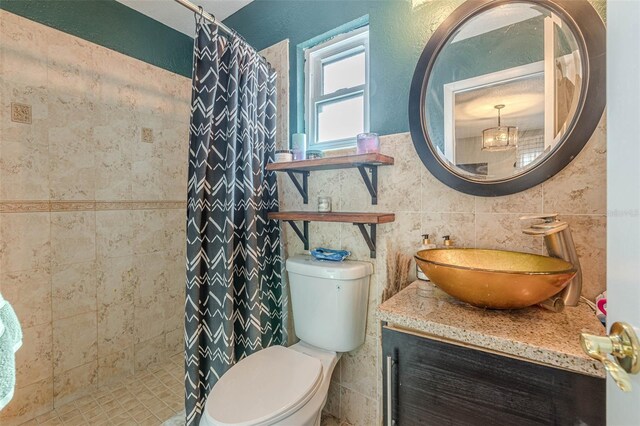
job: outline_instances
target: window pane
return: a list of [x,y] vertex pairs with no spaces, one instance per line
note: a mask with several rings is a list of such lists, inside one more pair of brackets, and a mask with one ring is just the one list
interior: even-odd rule
[[364,132],[364,112],[363,95],[361,94],[354,97],[326,103],[318,105],[317,117],[318,143],[336,140],[354,138],[360,133]]
[[365,83],[365,53],[363,52],[357,54],[324,64],[322,73],[323,79],[323,94],[330,94],[340,89],[354,87]]

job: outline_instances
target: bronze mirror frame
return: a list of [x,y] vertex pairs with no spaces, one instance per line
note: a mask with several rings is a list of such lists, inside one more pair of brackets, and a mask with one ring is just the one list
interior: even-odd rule
[[[606,31],[604,23],[592,5],[586,0],[468,0],[447,17],[430,38],[420,57],[414,72],[410,90],[408,112],[411,137],[418,155],[429,171],[439,180],[451,188],[469,194],[488,197],[507,195],[523,191],[541,183],[558,173],[576,157],[595,131],[604,111],[606,103]],[[514,3],[529,3],[545,7],[561,17],[573,33],[580,48],[582,65],[585,78],[575,114],[565,134],[554,150],[532,168],[512,177],[483,182],[455,172],[453,168],[443,162],[435,151],[428,134],[425,98],[427,93],[427,84],[437,56],[457,30],[477,15],[500,5]]]

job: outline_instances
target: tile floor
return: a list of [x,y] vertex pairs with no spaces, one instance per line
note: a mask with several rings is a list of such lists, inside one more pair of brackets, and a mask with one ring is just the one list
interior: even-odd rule
[[342,421],[333,416],[329,414],[323,413],[321,420],[321,426],[352,426],[351,423],[350,423],[346,421]]
[[[139,425],[160,426],[184,426],[184,391],[183,354],[174,355],[164,366],[149,369],[122,380],[101,388],[94,392],[59,407],[20,426],[47,425],[94,426],[110,425],[135,426]],[[321,426],[352,426],[345,422],[323,412]]]
[[162,425],[164,421],[173,417],[184,408],[183,404],[184,398],[184,372],[183,355],[179,354],[173,357],[166,363],[160,367],[152,368],[112,384],[57,408],[22,425],[65,425],[90,426],[113,425]]

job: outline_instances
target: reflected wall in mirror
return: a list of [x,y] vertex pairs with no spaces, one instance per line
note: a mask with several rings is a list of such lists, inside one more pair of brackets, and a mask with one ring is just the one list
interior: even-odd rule
[[[595,128],[604,108],[604,25],[595,11],[586,1],[481,1],[471,0],[461,6],[436,32],[425,49],[416,70],[412,87],[409,113],[414,144],[423,161],[436,177],[457,189],[479,195],[500,195],[519,191],[538,183],[556,173],[582,148]],[[586,128],[577,129],[579,119],[592,121]],[[541,168],[546,163],[552,167],[527,177],[529,173]],[[589,25],[589,31],[581,31],[584,25]],[[562,159],[553,157],[565,153]]]

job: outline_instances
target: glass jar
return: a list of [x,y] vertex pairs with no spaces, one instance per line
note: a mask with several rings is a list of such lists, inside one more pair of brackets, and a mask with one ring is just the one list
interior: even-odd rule
[[331,212],[331,197],[323,196],[319,196],[318,199],[318,212]]
[[378,153],[380,149],[380,146],[378,134],[374,133],[362,133],[357,135],[357,154]]

